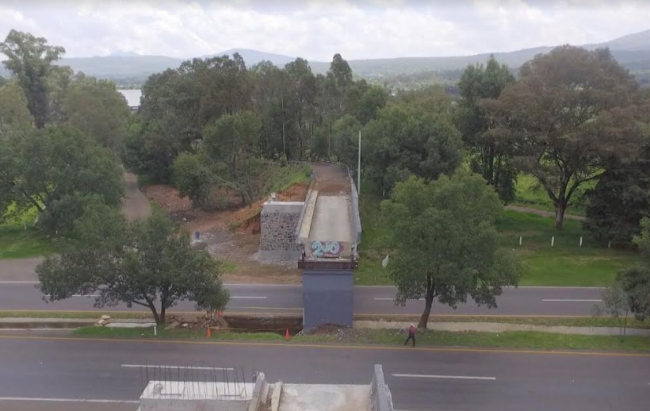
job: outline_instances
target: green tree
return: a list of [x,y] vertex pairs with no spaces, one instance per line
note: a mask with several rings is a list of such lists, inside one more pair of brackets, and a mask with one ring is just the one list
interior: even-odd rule
[[70,86],[76,78],[84,77],[84,73],[78,73],[76,76],[71,68],[67,66],[52,65],[45,80],[48,97],[49,107],[48,123],[53,124],[59,124],[63,123],[65,119],[64,106],[64,101]]
[[213,193],[217,182],[216,176],[211,168],[210,161],[203,153],[192,154],[188,153],[181,153],[174,162],[173,169],[173,181],[179,192],[182,197],[188,196],[192,201],[194,205],[206,210],[212,209],[214,205],[212,204],[211,199]]
[[22,90],[18,84],[14,83],[10,83],[0,87],[0,139],[6,138],[13,133],[26,132],[32,127],[34,121],[27,107],[27,100]]
[[503,201],[507,203],[514,200],[516,171],[512,163],[512,145],[503,143],[498,137],[489,132],[489,120],[481,109],[479,104],[482,99],[497,99],[504,88],[515,80],[506,65],[499,64],[491,55],[486,65],[471,65],[466,68],[458,84],[458,88],[462,97],[456,117],[456,124],[463,136],[464,142],[470,153],[472,171],[481,174],[488,184],[493,186]]
[[51,70],[52,63],[60,58],[66,51],[63,47],[47,45],[47,39],[40,37],[35,37],[31,34],[18,31],[12,29],[3,43],[0,43],[0,53],[5,54],[7,58],[3,63],[8,70],[12,72],[23,89],[27,98],[29,110],[34,118],[36,127],[41,128],[47,123],[49,112],[49,106],[46,79]]
[[586,220],[582,225],[594,238],[602,242],[612,241],[613,244],[620,246],[630,246],[633,238],[641,233],[640,222],[642,218],[650,213],[650,94],[645,101],[645,107],[641,106],[638,112],[638,121],[645,135],[645,141],[629,162],[623,162],[618,158],[614,158],[607,162],[605,170],[599,179],[595,188],[587,192]]
[[52,126],[42,129],[36,129],[24,135],[15,135],[8,139],[0,141],[0,199],[13,202],[16,206],[14,210],[16,214],[33,207],[39,211],[39,222],[48,222],[46,227],[54,227],[55,231],[71,229],[63,221],[71,222],[83,208],[76,202],[87,196],[98,196],[103,204],[115,207],[119,206],[123,191],[123,181],[122,172],[114,156],[76,128],[68,126]]
[[379,110],[386,106],[388,99],[388,93],[384,88],[377,86],[372,86],[362,94],[358,107],[356,116],[363,126],[376,117]]
[[441,176],[438,180],[429,183],[415,177],[396,185],[390,199],[381,203],[382,212],[392,231],[392,248],[391,259],[388,265],[389,275],[398,287],[395,302],[404,304],[407,300],[425,298],[425,308],[418,324],[419,328],[426,328],[434,299],[455,308],[458,303],[466,303],[468,295],[478,304],[485,304],[489,307],[496,307],[496,298],[505,286],[517,285],[521,273],[513,252],[499,247],[499,235],[494,225],[503,208],[497,195],[480,176],[460,171],[451,177]]
[[334,123],[332,131],[334,143],[334,152],[338,161],[353,169],[356,169],[358,158],[358,136],[361,129],[361,125],[357,119],[350,115],[346,115]]
[[482,106],[491,118],[494,126],[490,131],[504,144],[513,144],[518,168],[535,176],[543,187],[555,206],[555,226],[562,229],[565,211],[570,205],[576,190],[584,183],[600,177],[611,158],[618,158],[625,163],[637,150],[642,141],[640,130],[634,119],[638,87],[633,77],[617,63],[608,50],[590,51],[572,46],[563,46],[554,49],[550,52],[536,57],[522,66],[519,81],[508,85],[497,100],[485,101]]
[[183,232],[161,213],[155,213],[145,221],[136,221],[128,223],[117,211],[104,207],[90,209],[75,225],[75,238],[67,249],[58,256],[48,257],[37,269],[41,290],[51,302],[66,299],[75,294],[99,293],[94,303],[96,307],[111,306],[123,302],[129,307],[139,305],[150,309],[156,322],[161,325],[165,322],[167,310],[181,300],[195,301],[198,309],[212,308],[223,309],[228,302],[228,293],[221,283],[219,264],[205,251],[193,249],[188,233]]
[[237,191],[246,205],[251,204],[257,196],[259,188],[256,182],[255,176],[259,170],[259,162],[255,152],[255,143],[259,140],[262,124],[259,118],[252,112],[247,111],[232,115],[225,115],[215,122],[205,128],[203,146],[206,153],[216,164],[213,169],[217,184]]
[[462,144],[460,134],[452,123],[449,115],[421,111],[418,107],[405,104],[390,104],[378,112],[377,117],[366,125],[362,134],[362,164],[369,177],[379,183],[383,191],[389,192],[397,182],[404,181],[411,173],[430,181],[442,174],[451,174],[460,165],[462,158]]
[[127,122],[130,115],[130,111],[124,96],[118,92],[114,83],[104,80],[97,80],[91,77],[80,77],[70,85],[64,100],[64,110],[68,123],[75,126],[104,146],[118,153],[127,128]]
[[185,149],[181,142],[173,136],[163,131],[163,127],[160,122],[148,123],[137,115],[128,123],[121,154],[122,160],[127,168],[156,182],[165,183],[170,182],[173,163],[178,154]]

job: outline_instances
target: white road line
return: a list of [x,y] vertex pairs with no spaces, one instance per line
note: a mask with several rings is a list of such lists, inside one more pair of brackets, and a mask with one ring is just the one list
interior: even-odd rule
[[460,376],[438,375],[429,375],[407,374],[392,374],[393,377],[410,378],[423,378],[446,379],[452,379],[475,380],[492,380],[490,381],[496,380],[496,377],[469,376]]
[[[375,297],[374,300],[379,301],[392,301],[396,300],[394,298],[380,297]],[[417,300],[419,301],[423,301],[426,299],[422,298],[421,298]]]
[[542,299],[543,302],[602,302],[602,300],[600,299]]
[[265,296],[230,296],[230,299],[267,299],[267,297]]
[[153,365],[131,364],[122,364],[121,367],[124,368],[141,368],[170,369],[193,370],[218,370],[233,371],[233,368],[212,367],[196,366],[180,366],[158,365]]
[[98,399],[79,399],[57,398],[19,397],[0,397],[0,401],[12,401],[47,402],[58,402],[81,403],[100,403],[133,404],[139,404],[141,401],[133,400],[120,400]]

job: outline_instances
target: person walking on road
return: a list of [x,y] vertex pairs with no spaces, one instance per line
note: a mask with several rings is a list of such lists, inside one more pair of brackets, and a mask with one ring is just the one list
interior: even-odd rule
[[410,340],[412,340],[412,346],[415,347],[415,340],[416,328],[412,322],[408,328],[408,336],[404,344],[405,345],[407,345]]

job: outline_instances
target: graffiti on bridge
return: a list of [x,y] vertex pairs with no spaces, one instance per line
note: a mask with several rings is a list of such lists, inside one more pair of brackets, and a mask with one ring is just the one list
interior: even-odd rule
[[339,258],[343,252],[345,248],[344,244],[340,242],[336,241],[312,241],[311,246],[312,256],[316,258]]

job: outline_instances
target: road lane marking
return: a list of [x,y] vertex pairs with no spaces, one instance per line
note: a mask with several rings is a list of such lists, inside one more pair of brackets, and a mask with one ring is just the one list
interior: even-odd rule
[[57,402],[80,403],[102,403],[113,404],[111,403],[120,404],[138,404],[141,402],[137,400],[120,400],[98,399],[81,399],[59,398],[50,398],[28,397],[0,397],[0,401],[12,401],[47,402]]
[[40,282],[38,281],[20,281],[6,280],[4,281],[0,281],[0,284],[18,285],[29,284],[40,284]]
[[83,295],[79,294],[75,294],[71,296],[74,297],[100,297],[100,295],[98,294]]
[[190,370],[218,370],[233,371],[233,368],[216,367],[194,366],[181,366],[159,365],[153,365],[131,364],[121,364],[121,368],[138,368],[138,369],[142,368],[167,369]]
[[602,300],[600,299],[542,299],[543,302],[602,302]]
[[265,296],[230,296],[230,299],[267,299],[267,297]]
[[494,377],[468,376],[460,376],[438,375],[430,375],[408,374],[392,374],[393,377],[408,378],[421,378],[444,379],[452,379],[475,380],[489,380],[493,381],[497,379]]
[[650,358],[650,354],[640,353],[573,351],[547,351],[541,350],[495,349],[424,347],[384,346],[362,345],[347,345],[296,343],[265,343],[238,341],[218,341],[158,340],[154,339],[146,340],[119,338],[95,338],[73,337],[55,337],[4,335],[0,335],[0,340],[17,340],[51,342],[61,341],[74,342],[88,342],[150,344],[197,345],[241,347],[274,347],[320,349],[338,349],[378,351],[397,351],[455,353],[478,353],[501,354],[524,354],[547,355],[589,356],[602,357],[619,357]]
[[[380,297],[375,297],[374,300],[379,301],[395,301],[395,299],[394,298]],[[424,301],[425,299],[423,298],[421,298],[416,300],[420,301]],[[415,299],[410,299],[407,301],[412,301]]]

